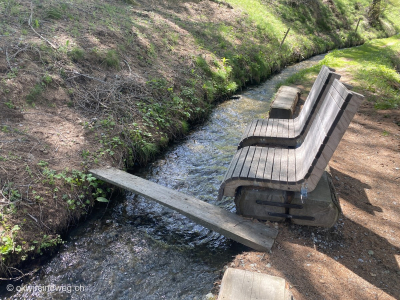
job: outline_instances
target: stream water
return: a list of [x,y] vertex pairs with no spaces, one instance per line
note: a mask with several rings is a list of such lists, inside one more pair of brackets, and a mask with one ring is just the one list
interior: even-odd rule
[[[181,215],[160,205],[128,192],[125,197],[116,200],[108,206],[98,207],[88,220],[78,226],[69,236],[68,240],[62,248],[32,279],[24,283],[16,283],[6,288],[14,292],[1,297],[12,299],[158,299],[202,299],[211,290],[220,270],[233,256],[247,248],[201,226]],[[275,90],[276,84],[302,69],[310,66],[322,59],[323,54],[286,68],[261,85],[245,90],[239,99],[227,101],[217,106],[206,123],[194,129],[188,137],[172,146],[164,156],[140,171],[137,175],[234,212],[234,204],[232,200],[217,201],[218,188],[233,155],[240,137],[246,126],[253,118],[264,117],[269,109],[269,102]]]

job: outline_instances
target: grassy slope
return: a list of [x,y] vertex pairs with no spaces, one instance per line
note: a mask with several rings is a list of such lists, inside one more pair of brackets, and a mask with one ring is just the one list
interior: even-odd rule
[[[378,28],[369,27],[367,19],[367,9],[370,1],[343,0],[302,2],[278,1],[272,2],[251,0],[205,1],[120,1],[81,0],[73,1],[32,1],[32,8],[25,2],[14,0],[0,0],[0,46],[2,54],[0,58],[0,109],[2,120],[1,137],[13,141],[2,146],[0,173],[4,204],[2,215],[2,245],[0,252],[4,268],[28,256],[37,255],[60,242],[58,235],[74,218],[89,211],[97,196],[104,196],[104,190],[98,190],[94,181],[83,173],[90,167],[108,165],[124,167],[148,161],[170,140],[187,131],[190,122],[196,122],[206,117],[215,100],[227,97],[246,84],[259,82],[286,64],[335,48],[359,44],[369,39],[392,35],[400,30],[399,5],[399,0],[388,0]],[[19,123],[38,110],[45,112],[37,119],[51,127],[55,116],[64,115],[60,122],[82,138],[79,144],[72,140],[63,154],[69,158],[66,162],[60,159],[59,143],[39,135],[34,121],[22,130]],[[36,139],[44,146],[40,151],[32,152],[36,145],[19,145],[22,136],[27,144]],[[288,27],[291,31],[282,47],[279,46]],[[22,189],[32,184],[36,185],[35,191]],[[360,17],[361,21],[357,34],[353,31]],[[58,130],[55,135],[67,138]],[[46,128],[39,129],[47,136]],[[46,154],[57,159],[51,161]]]
[[308,80],[318,73],[322,65],[328,65],[333,68],[339,68],[347,73],[353,79],[349,83],[353,86],[353,90],[363,94],[368,93],[368,101],[372,102],[376,109],[397,109],[400,104],[400,75],[398,71],[400,68],[400,35],[396,35],[390,38],[369,41],[360,46],[349,49],[337,50],[332,51],[322,60],[312,68],[306,69],[289,78],[285,84],[298,83]]

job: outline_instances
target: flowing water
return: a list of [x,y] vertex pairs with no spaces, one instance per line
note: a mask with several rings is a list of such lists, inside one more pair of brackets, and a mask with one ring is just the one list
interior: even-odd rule
[[[127,193],[125,197],[115,200],[109,206],[98,207],[86,222],[73,231],[59,253],[43,266],[41,271],[26,283],[16,283],[6,288],[15,292],[5,296],[14,299],[147,299],[201,299],[211,290],[220,270],[234,255],[247,248],[201,226],[173,211],[137,195]],[[275,91],[276,84],[302,69],[311,66],[324,57],[321,55],[287,68],[261,85],[245,90],[239,99],[226,101],[215,108],[208,121],[194,130],[187,138],[171,147],[164,156],[142,170],[136,175],[198,198],[234,212],[235,208],[232,199],[217,202],[218,189],[225,172],[236,150],[236,146],[245,127],[253,118],[264,117],[269,109],[269,102]]]

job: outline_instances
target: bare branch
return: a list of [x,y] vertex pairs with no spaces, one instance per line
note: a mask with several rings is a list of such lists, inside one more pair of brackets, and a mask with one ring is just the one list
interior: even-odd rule
[[66,72],[75,74],[77,75],[69,78],[67,78],[67,80],[71,80],[78,77],[82,76],[90,79],[98,81],[102,83],[104,83],[106,82],[102,80],[95,77],[90,76],[85,74],[82,74],[76,71],[66,71]]
[[41,35],[35,30],[31,24],[32,23],[33,11],[33,4],[31,0],[31,12],[30,16],[28,20],[28,24],[34,33],[36,33],[39,37],[45,41],[54,49],[58,49],[58,47],[56,46],[47,39]]
[[[18,277],[2,278],[0,278],[0,280],[6,281],[11,280],[17,281],[27,276],[31,276],[39,270],[41,269],[39,268],[37,268],[32,271],[28,273],[24,273],[21,271],[15,268],[11,267],[7,267],[7,269],[10,269],[18,271],[22,275]],[[11,272],[10,273],[11,275]]]
[[12,70],[12,69],[9,58],[8,53],[8,47],[5,49],[6,57],[7,64],[10,70]]

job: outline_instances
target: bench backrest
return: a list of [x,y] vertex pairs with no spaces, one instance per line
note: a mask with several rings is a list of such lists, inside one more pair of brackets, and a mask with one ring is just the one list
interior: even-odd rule
[[327,92],[330,86],[335,79],[339,80],[341,76],[330,69],[327,66],[323,65],[309,93],[306,100],[304,105],[297,118],[299,123],[303,125],[300,134],[302,135],[306,131],[307,127],[312,121],[314,115],[322,101],[320,100],[325,98]]
[[301,159],[303,163],[296,163],[296,178],[304,178],[308,183],[310,190],[313,190],[323,173],[323,172],[355,114],[364,97],[357,93],[349,91],[342,83],[335,79],[330,87],[320,108],[316,113],[308,133],[302,145],[297,150],[296,159]]

